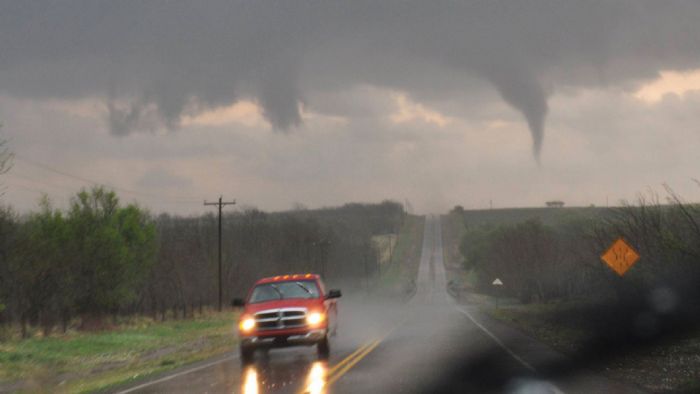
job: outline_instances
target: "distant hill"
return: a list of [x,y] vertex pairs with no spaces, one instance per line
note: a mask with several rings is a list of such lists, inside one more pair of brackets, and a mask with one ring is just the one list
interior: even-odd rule
[[466,224],[469,226],[490,225],[513,224],[533,219],[537,219],[547,225],[558,225],[577,218],[590,218],[592,219],[604,217],[611,212],[612,208],[598,207],[574,207],[552,208],[541,207],[543,208],[511,208],[479,210],[464,210],[462,214]]

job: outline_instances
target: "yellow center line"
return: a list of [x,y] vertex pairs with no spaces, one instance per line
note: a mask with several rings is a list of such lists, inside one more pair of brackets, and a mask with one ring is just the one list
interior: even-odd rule
[[[326,388],[333,384],[371,352],[386,338],[402,324],[398,324],[385,333],[382,337],[365,343],[335,365],[328,371],[322,384]],[[305,388],[299,393],[308,393],[313,391]]]
[[375,340],[360,353],[349,362],[345,365],[333,375],[329,376],[327,384],[329,386],[339,379],[341,377],[349,370],[366,356],[380,344],[380,340]]
[[[348,357],[335,366],[333,368],[328,374],[326,386],[330,386],[339,379],[355,365],[370,353],[385,339],[406,321],[403,318],[401,323],[396,325],[389,330],[380,338],[373,341],[367,346],[363,346]],[[342,364],[346,364],[341,369],[337,368]],[[334,374],[335,370],[338,372]]]
[[[324,378],[323,386],[328,386],[328,379],[339,369],[354,359],[357,355],[362,353],[367,348],[373,344],[370,340],[359,347],[349,355],[343,359],[329,370]],[[312,392],[308,387],[304,387],[298,394],[304,394]]]
[[361,346],[348,356],[335,365],[328,371],[328,376],[332,375],[335,371],[347,363],[354,357],[358,354],[362,352],[365,348],[371,344],[371,342],[367,342]]

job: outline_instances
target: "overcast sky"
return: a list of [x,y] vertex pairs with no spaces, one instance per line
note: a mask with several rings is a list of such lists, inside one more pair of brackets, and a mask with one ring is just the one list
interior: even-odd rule
[[34,208],[42,191],[63,207],[72,193],[94,181],[114,187],[125,201],[137,201],[156,212],[194,213],[206,211],[201,202],[219,197],[267,210],[289,209],[296,204],[315,207],[391,199],[410,202],[417,212],[441,212],[459,203],[467,208],[542,206],[546,200],[561,199],[569,205],[613,204],[668,184],[690,201],[700,201],[700,187],[692,180],[700,175],[700,1],[621,0],[617,1],[531,0],[509,1],[221,1],[195,2],[91,1],[41,2],[0,0],[0,133],[16,154],[13,170],[0,177],[6,191],[1,201],[23,211]]

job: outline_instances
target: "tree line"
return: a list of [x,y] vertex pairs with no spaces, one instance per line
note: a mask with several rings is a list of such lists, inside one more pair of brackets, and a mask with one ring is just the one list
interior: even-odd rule
[[[697,295],[697,284],[700,277],[700,206],[684,202],[676,193],[668,188],[665,200],[656,195],[642,195],[633,203],[625,203],[618,207],[606,209],[594,208],[580,208],[567,215],[565,210],[543,210],[544,215],[518,221],[482,224],[470,222],[470,216],[464,210],[456,209],[449,214],[462,222],[465,228],[460,247],[466,268],[474,272],[476,290],[518,298],[523,302],[573,299],[582,297],[618,300],[631,303],[649,300],[649,296],[662,291],[676,299],[693,300]],[[624,238],[642,257],[622,278],[601,261],[600,255],[618,238]],[[500,278],[504,286],[492,286],[494,279]]]
[[[149,315],[159,319],[189,317],[217,303],[217,218],[212,214],[185,217],[165,214],[155,216],[136,204],[123,204],[114,192],[101,187],[78,192],[72,199],[68,210],[57,209],[44,197],[37,212],[19,215],[6,207],[0,210],[0,324],[19,324],[25,337],[30,327],[41,327],[46,334],[57,327],[66,330],[71,324],[86,329],[98,329],[109,322],[110,317],[137,314]],[[367,274],[367,266],[376,271],[377,254],[370,239],[373,235],[397,231],[406,215],[401,204],[388,201],[379,204],[350,204],[336,208],[269,213],[254,209],[226,213],[223,218],[223,287],[224,301],[243,295],[258,277],[284,273],[325,271],[326,281],[354,283]]]

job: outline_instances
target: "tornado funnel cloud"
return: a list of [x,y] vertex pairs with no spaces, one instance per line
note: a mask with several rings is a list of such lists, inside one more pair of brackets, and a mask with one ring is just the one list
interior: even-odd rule
[[537,104],[537,108],[529,108],[527,109],[519,108],[526,118],[532,137],[532,144],[533,154],[538,163],[540,162],[540,158],[544,136],[544,124],[547,111],[547,103],[543,96],[540,103],[533,103]]
[[544,130],[545,120],[548,110],[547,96],[536,76],[528,72],[524,72],[523,68],[514,68],[508,67],[508,69],[492,69],[489,78],[496,87],[503,99],[510,105],[522,113],[526,120],[532,137],[532,143],[533,155],[539,164],[544,136]]
[[[241,100],[256,102],[273,131],[287,132],[304,126],[305,113],[338,116],[359,127],[383,129],[385,108],[378,97],[381,90],[399,91],[441,111],[443,104],[469,105],[494,99],[482,89],[460,89],[452,81],[466,80],[473,86],[483,80],[493,86],[507,104],[522,114],[532,135],[533,156],[538,160],[543,147],[549,89],[628,89],[652,81],[665,71],[688,71],[700,68],[700,1],[682,0],[555,1],[547,0],[493,1],[415,0],[283,2],[212,0],[204,6],[194,2],[169,2],[168,7],[159,7],[149,2],[102,2],[76,0],[69,2],[46,2],[40,8],[27,1],[3,1],[0,10],[0,96],[34,100],[102,100],[114,102],[106,111],[108,129],[116,136],[126,136],[136,131],[177,130],[182,120],[232,105]],[[349,97],[365,87],[373,88],[361,105],[371,109],[360,114],[354,106],[325,100],[330,97]]]

